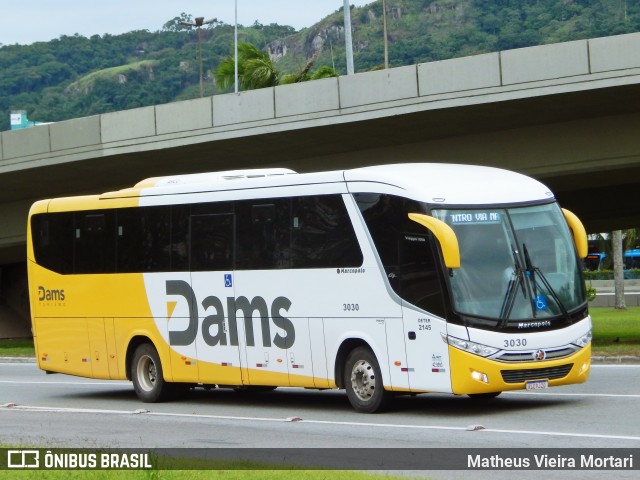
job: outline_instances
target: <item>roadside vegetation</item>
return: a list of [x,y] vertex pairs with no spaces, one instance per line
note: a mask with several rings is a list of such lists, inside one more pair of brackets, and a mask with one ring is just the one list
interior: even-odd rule
[[[213,82],[211,72],[216,70],[234,50],[234,25],[217,22],[197,31],[182,22],[193,22],[192,14],[182,13],[168,21],[157,31],[138,30],[116,35],[106,33],[89,37],[63,35],[48,42],[36,42],[30,45],[0,45],[0,131],[9,130],[10,110],[26,110],[31,120],[52,122],[199,97],[199,72],[198,45],[201,38],[202,65],[205,71],[205,96],[221,92]],[[546,0],[526,1],[500,0],[387,0],[388,49],[390,66],[395,67],[525,47],[629,33],[640,31],[640,2],[604,0]],[[289,80],[306,76],[325,75],[332,70],[342,74],[346,72],[343,12],[341,8],[308,28],[296,31],[293,27],[274,23],[263,25],[256,20],[252,25],[238,25],[238,41],[256,46],[269,60],[273,59],[282,77],[293,73]],[[362,72],[380,68],[384,60],[383,23],[383,2],[379,0],[352,9],[355,72]],[[312,59],[318,69],[311,72],[306,67]],[[176,15],[182,6],[176,1]],[[248,83],[257,83],[258,76]]]
[[179,480],[183,479],[198,480],[222,479],[227,480],[323,480],[327,479],[336,480],[399,480],[406,477],[363,473],[351,471],[307,470],[246,470],[241,463],[236,470],[164,470],[142,471],[111,471],[105,470],[83,471],[67,470],[45,471],[0,471],[0,479],[23,480],[150,480]]
[[590,311],[593,321],[593,335],[592,354],[598,356],[602,355],[609,356],[640,356],[640,307],[629,307],[625,309],[616,309],[612,307],[595,307],[590,309]]
[[34,345],[32,339],[25,339],[23,340],[0,340],[0,357],[31,357],[35,355]]

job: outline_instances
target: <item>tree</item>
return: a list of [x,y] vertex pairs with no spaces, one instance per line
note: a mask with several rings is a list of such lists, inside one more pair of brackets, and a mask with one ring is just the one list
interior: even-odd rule
[[185,25],[185,23],[192,23],[193,19],[191,15],[182,12],[179,17],[175,17],[164,24],[161,31],[170,32],[189,31],[192,27],[188,25]]
[[[268,53],[263,52],[250,43],[239,43],[238,48],[238,74],[239,90],[249,90],[270,87],[274,86],[337,76],[336,70],[324,65],[311,74],[311,69],[316,61],[316,57],[311,58],[298,72],[287,74],[282,74],[273,63]],[[228,90],[234,85],[235,69],[235,57],[229,56],[222,61],[214,72],[214,77],[219,90]]]
[[618,230],[612,232],[612,242],[613,260],[614,278],[615,300],[615,309],[626,309],[626,306],[624,296],[624,276],[623,253],[622,231]]
[[[278,85],[278,77],[279,73],[268,55],[251,44],[242,42],[238,46],[238,90],[248,90]],[[228,90],[234,85],[235,79],[235,60],[233,56],[227,56],[218,66],[214,72],[214,76],[217,88],[220,90]]]

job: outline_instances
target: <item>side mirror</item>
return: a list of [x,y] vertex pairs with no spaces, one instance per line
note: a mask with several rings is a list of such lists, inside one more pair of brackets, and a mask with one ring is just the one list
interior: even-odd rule
[[586,231],[582,223],[577,216],[570,211],[565,209],[561,209],[572,232],[577,253],[579,258],[583,259],[587,257],[588,251],[588,241]]
[[412,221],[416,222],[430,230],[439,242],[443,254],[445,266],[451,269],[455,269],[460,268],[460,253],[458,240],[452,228],[444,222],[433,217],[422,214],[413,213],[409,213],[408,216]]

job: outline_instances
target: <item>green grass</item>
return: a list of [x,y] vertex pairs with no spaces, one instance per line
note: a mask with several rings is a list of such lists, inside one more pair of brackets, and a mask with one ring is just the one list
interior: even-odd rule
[[[593,307],[589,309],[593,320],[593,340],[592,349],[594,355],[609,355],[640,356],[640,307],[629,307],[623,311],[608,307]],[[29,357],[35,354],[32,340],[0,340],[0,357]]]
[[90,73],[70,85],[66,90],[75,91],[86,91],[99,79],[111,80],[120,74],[126,74],[131,71],[147,68],[157,65],[157,60],[143,60],[128,64],[107,68]]
[[0,471],[0,479],[15,480],[141,480],[206,480],[213,479],[236,480],[250,479],[255,480],[322,480],[326,479],[335,480],[399,480],[404,477],[363,473],[348,471],[279,470],[241,470],[164,470],[142,471],[102,471],[98,470],[90,471],[48,471],[44,470],[32,471]]
[[640,308],[636,307],[630,307],[624,310],[617,310],[613,308],[605,307],[590,308],[590,313],[593,320],[593,327],[594,343],[599,344],[624,343],[636,343],[640,344]]
[[629,307],[624,310],[618,310],[608,307],[595,307],[590,309],[590,313],[593,321],[593,340],[592,349],[593,355],[607,355],[640,356],[640,307]]
[[[256,480],[387,480],[406,480],[406,477],[348,470],[317,470],[305,469],[291,465],[248,460],[215,460],[193,457],[157,457],[151,452],[152,462],[158,469],[151,470],[47,470],[43,468],[38,470],[0,470],[0,480],[116,480],[177,480],[181,479],[196,480],[214,479],[233,480],[251,479]],[[18,447],[0,444],[0,450],[15,448],[31,448],[28,446]],[[45,447],[31,447],[39,450],[42,454]],[[2,458],[0,465],[6,465]],[[56,448],[50,449],[56,454]]]
[[33,357],[35,354],[33,340],[30,339],[26,340],[0,340],[0,357]]

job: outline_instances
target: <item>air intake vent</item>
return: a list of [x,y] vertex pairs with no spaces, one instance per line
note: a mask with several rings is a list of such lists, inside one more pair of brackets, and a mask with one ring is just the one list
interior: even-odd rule
[[567,364],[554,367],[536,369],[516,370],[501,370],[502,378],[505,383],[521,383],[532,380],[541,380],[546,379],[551,380],[563,378],[569,373],[573,366],[573,364]]
[[191,184],[214,183],[219,183],[225,181],[232,180],[258,178],[296,174],[296,172],[292,170],[284,168],[270,168],[268,169],[258,169],[236,170],[205,173],[191,174],[152,178],[146,179],[136,184],[134,188],[166,187],[167,186]]

